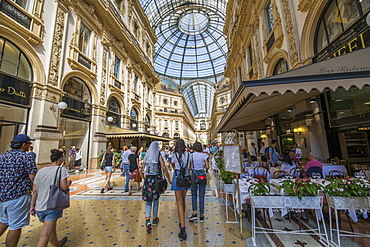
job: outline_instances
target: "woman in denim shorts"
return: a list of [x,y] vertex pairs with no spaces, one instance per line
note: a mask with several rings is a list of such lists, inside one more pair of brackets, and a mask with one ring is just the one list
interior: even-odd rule
[[57,172],[58,172],[58,180],[60,175],[60,187],[63,191],[67,191],[72,181],[67,179],[69,176],[67,171],[65,167],[61,167],[60,174],[58,168],[60,167],[64,160],[62,151],[56,149],[52,149],[50,158],[53,163],[48,167],[43,168],[38,171],[34,180],[33,189],[30,212],[33,216],[37,215],[40,221],[44,224],[40,232],[40,238],[37,247],[47,246],[48,242],[52,243],[55,246],[63,246],[67,241],[67,237],[65,237],[59,241],[57,237],[56,228],[57,220],[62,217],[63,210],[48,210],[47,206],[49,198],[50,189],[50,185],[54,184],[54,180]]
[[106,189],[107,190],[111,190],[114,188],[110,187],[110,181],[112,174],[115,170],[115,156],[113,152],[114,151],[112,146],[108,146],[108,147],[102,161],[102,163],[103,165],[105,161],[105,168],[104,168],[106,176],[106,180],[104,186],[101,190],[101,193],[104,193]]

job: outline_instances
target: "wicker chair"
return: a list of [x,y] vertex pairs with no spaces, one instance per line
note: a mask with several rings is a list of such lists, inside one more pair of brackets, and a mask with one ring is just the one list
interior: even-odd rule
[[328,173],[330,174],[328,174],[331,179],[339,178],[343,178],[347,176],[347,174],[342,171],[338,170],[333,170]]
[[275,179],[281,177],[282,176],[286,177],[285,176],[287,173],[289,176],[290,173],[283,170],[277,170],[279,171],[275,171],[273,175],[273,179],[274,177]]
[[255,178],[267,180],[269,173],[269,171],[266,167],[260,166],[256,167],[255,167],[253,171],[254,171],[254,176]]

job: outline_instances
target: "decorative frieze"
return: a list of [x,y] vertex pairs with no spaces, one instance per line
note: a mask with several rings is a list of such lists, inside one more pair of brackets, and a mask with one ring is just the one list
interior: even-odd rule
[[33,135],[35,139],[46,140],[61,140],[63,137],[62,133],[59,131],[57,127],[53,126],[38,125],[35,130],[34,135]]
[[35,90],[33,96],[36,99],[41,100],[45,100],[54,103],[58,103],[60,100],[60,94],[53,92],[50,91],[46,89],[39,88],[35,88]]
[[282,3],[285,20],[285,24],[288,37],[289,48],[290,62],[292,67],[294,67],[298,62],[298,55],[297,48],[295,31],[293,22],[290,8],[290,4],[288,0],[282,0]]
[[298,5],[298,11],[303,12],[307,12],[310,8],[312,6],[313,0],[300,0],[300,3]]

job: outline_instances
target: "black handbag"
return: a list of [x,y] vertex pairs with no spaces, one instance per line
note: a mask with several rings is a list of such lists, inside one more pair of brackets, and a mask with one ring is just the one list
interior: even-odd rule
[[[65,191],[64,191],[60,188],[61,176],[61,167],[58,167],[56,173],[54,181],[54,184],[50,186],[49,198],[47,204],[47,209],[50,210],[61,210],[69,207],[70,205],[70,199],[69,190]],[[58,172],[59,174],[59,180],[58,184],[56,184],[57,180]]]
[[163,179],[162,169],[161,171],[161,166],[159,163],[159,166],[157,174],[158,179],[156,180],[155,187],[157,191],[161,194],[163,194],[167,188],[168,184],[167,180],[164,177]]
[[191,186],[191,176],[186,174],[188,174],[188,167],[187,169],[190,154],[189,153],[188,158],[185,166],[183,166],[182,161],[181,163],[178,157],[176,152],[175,155],[180,165],[180,174],[177,176],[176,181],[176,186],[178,187],[187,188]]

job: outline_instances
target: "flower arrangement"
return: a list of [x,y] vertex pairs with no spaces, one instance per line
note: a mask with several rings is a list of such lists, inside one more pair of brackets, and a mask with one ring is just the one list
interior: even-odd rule
[[354,179],[346,177],[346,178],[342,179],[338,178],[336,179],[330,180],[330,184],[328,185],[324,188],[324,192],[331,196],[348,197],[369,197],[370,195],[370,182],[362,179],[354,178]]
[[259,179],[259,180],[255,182],[247,180],[248,183],[249,181],[251,185],[252,184],[250,188],[251,193],[255,196],[265,196],[270,195],[270,190],[271,186],[276,187],[277,187],[276,185],[265,182],[265,180],[261,179]]
[[284,190],[283,194],[290,196],[296,196],[301,200],[303,196],[317,196],[319,190],[323,190],[323,185],[319,183],[312,182],[310,178],[306,178],[308,179],[297,179],[294,181],[290,180],[286,180],[282,181],[280,186],[276,186],[279,190],[283,189]]

